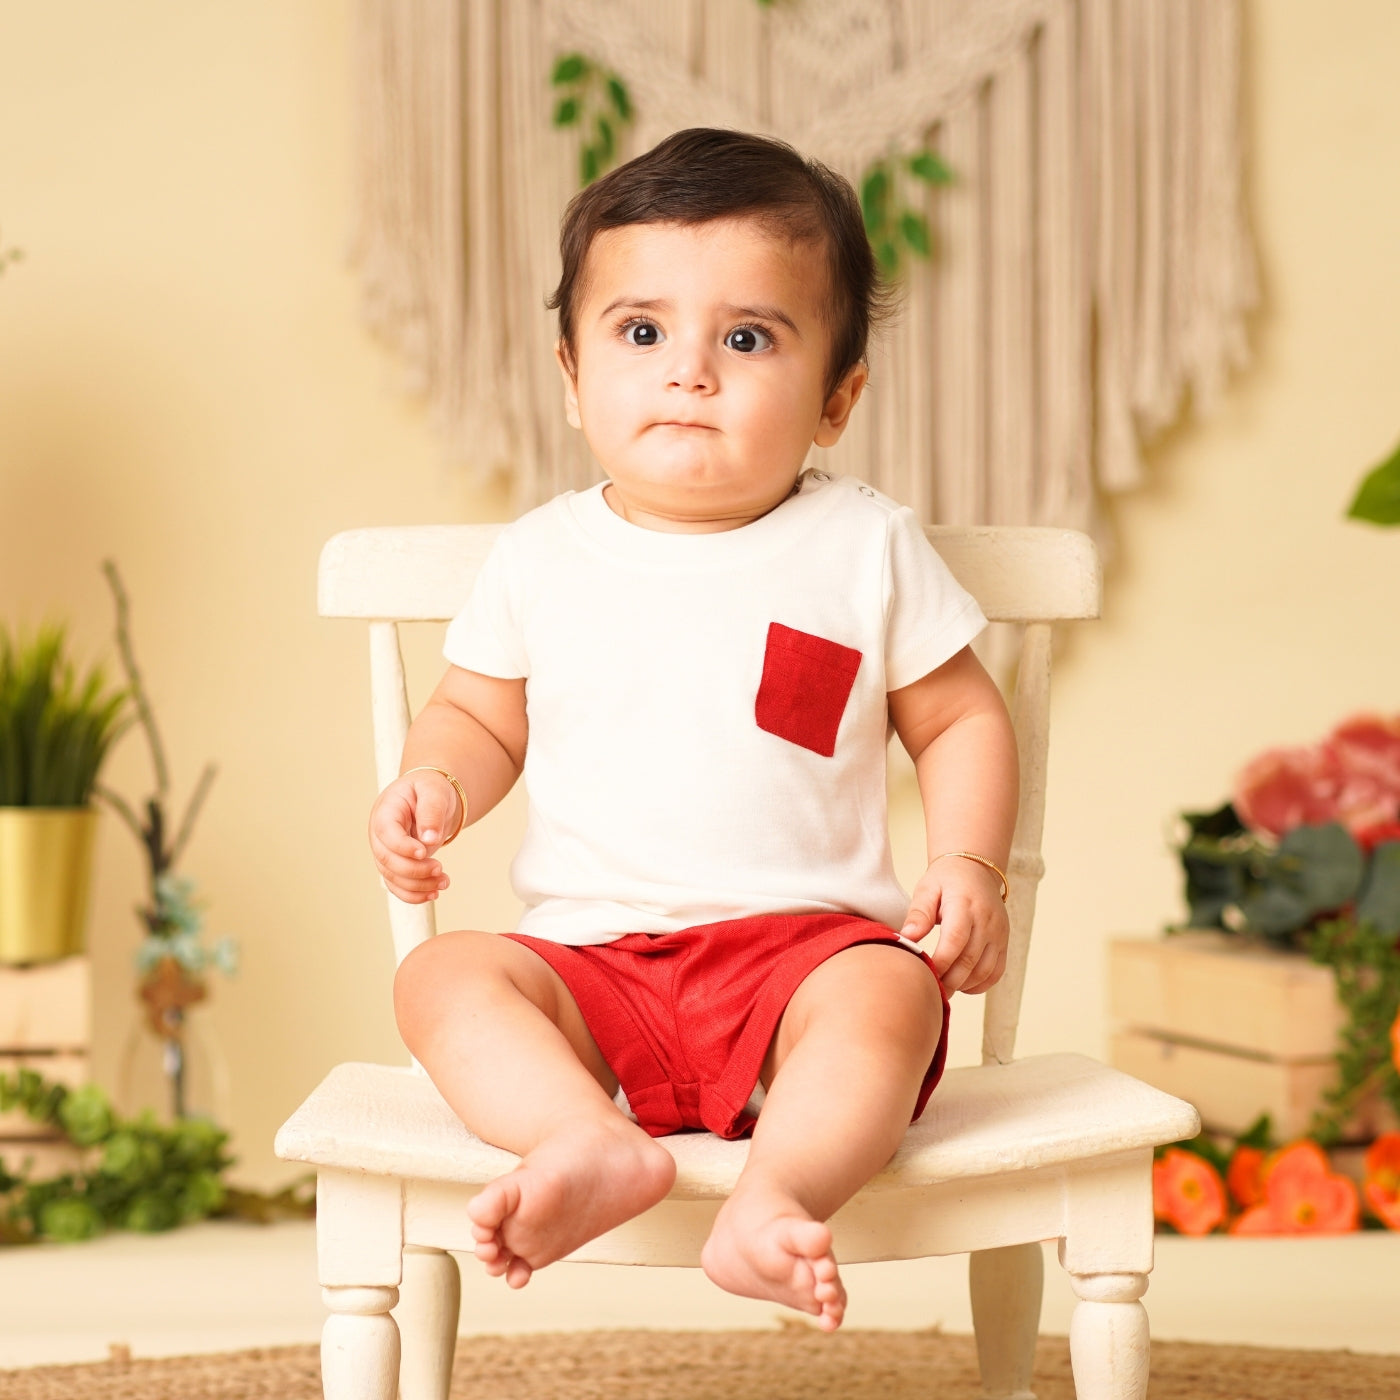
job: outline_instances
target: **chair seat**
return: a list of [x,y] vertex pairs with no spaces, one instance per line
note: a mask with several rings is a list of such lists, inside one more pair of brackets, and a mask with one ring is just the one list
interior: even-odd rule
[[[1082,1055],[1056,1054],[1025,1058],[1007,1065],[949,1069],[919,1123],[912,1125],[890,1164],[864,1187],[862,1194],[1050,1166],[1180,1140],[1200,1131],[1194,1107]],[[381,1175],[481,1186],[513,1168],[519,1157],[481,1141],[462,1125],[426,1076],[410,1068],[350,1062],[335,1067],[278,1132],[274,1147],[278,1158]],[[678,1172],[671,1199],[711,1200],[729,1195],[746,1160],[748,1144],[700,1132],[675,1134],[658,1140],[675,1156]]]

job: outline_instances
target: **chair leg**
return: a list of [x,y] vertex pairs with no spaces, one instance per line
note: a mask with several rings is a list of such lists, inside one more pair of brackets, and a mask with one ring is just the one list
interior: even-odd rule
[[446,1251],[410,1245],[404,1247],[401,1298],[396,1314],[402,1341],[399,1377],[400,1400],[448,1400],[460,1311],[460,1273],[456,1259]]
[[322,1386],[325,1400],[396,1400],[399,1379],[400,1341],[398,1327],[389,1312],[398,1301],[398,1289],[389,1287],[336,1287],[322,1288],[323,1299],[331,1314],[324,1323],[321,1345]]
[[971,1253],[968,1263],[972,1311],[984,1400],[1036,1400],[1030,1385],[1041,1311],[1044,1266],[1041,1245],[1031,1243]]
[[1138,1300],[1147,1289],[1147,1275],[1139,1273],[1069,1275],[1078,1300],[1070,1324],[1071,1361],[1078,1400],[1146,1400],[1149,1374],[1149,1331],[1146,1310]]

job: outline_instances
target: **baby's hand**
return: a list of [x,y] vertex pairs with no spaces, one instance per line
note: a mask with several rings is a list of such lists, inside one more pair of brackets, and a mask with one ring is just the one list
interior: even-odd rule
[[390,892],[404,902],[419,903],[435,899],[450,883],[438,861],[430,857],[443,841],[444,833],[455,832],[461,820],[460,803],[454,788],[442,775],[431,771],[419,771],[402,776],[384,788],[376,800],[369,819],[369,839],[376,866]]
[[995,873],[976,862],[950,855],[931,864],[915,886],[902,934],[915,942],[925,938],[937,924],[941,926],[936,946],[929,951],[945,992],[960,990],[971,995],[987,991],[1004,973],[1009,932],[1009,916],[1000,896],[1001,882]]

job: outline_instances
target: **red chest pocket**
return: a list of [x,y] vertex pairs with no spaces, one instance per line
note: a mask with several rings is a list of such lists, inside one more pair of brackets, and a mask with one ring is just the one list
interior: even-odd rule
[[836,734],[860,664],[861,651],[774,622],[769,624],[762,676],[755,707],[755,719],[760,728],[824,756],[834,756]]

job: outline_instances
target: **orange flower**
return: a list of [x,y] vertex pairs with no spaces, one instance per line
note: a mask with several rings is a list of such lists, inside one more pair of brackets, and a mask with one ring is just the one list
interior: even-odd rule
[[1231,1158],[1227,1174],[1227,1183],[1230,1193],[1236,1204],[1243,1208],[1254,1206],[1263,1201],[1263,1183],[1262,1179],[1265,1154],[1261,1149],[1245,1146],[1238,1146]]
[[1216,1169],[1205,1159],[1187,1150],[1172,1147],[1153,1166],[1154,1215],[1186,1235],[1205,1235],[1221,1223],[1226,1215],[1226,1200],[1224,1186]]
[[1244,1212],[1231,1227],[1232,1234],[1257,1235],[1286,1234],[1325,1234],[1350,1232],[1359,1229],[1359,1196],[1355,1184],[1346,1176],[1332,1172],[1326,1155],[1315,1142],[1303,1138],[1272,1155],[1264,1165],[1262,1202]]
[[1373,1212],[1391,1229],[1400,1231],[1400,1132],[1389,1132],[1377,1137],[1365,1154],[1365,1178],[1363,1190],[1367,1202]]
[[1400,1073],[1400,1013],[1391,1027],[1390,1034],[1392,1060],[1398,1073]]

